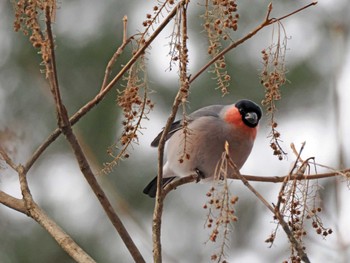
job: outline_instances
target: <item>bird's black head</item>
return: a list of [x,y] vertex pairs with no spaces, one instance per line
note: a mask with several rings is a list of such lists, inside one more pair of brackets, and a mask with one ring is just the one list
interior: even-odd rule
[[242,121],[248,126],[253,128],[257,126],[262,116],[262,111],[260,107],[255,103],[253,101],[247,100],[239,100],[235,105],[236,107],[239,111],[242,117]]

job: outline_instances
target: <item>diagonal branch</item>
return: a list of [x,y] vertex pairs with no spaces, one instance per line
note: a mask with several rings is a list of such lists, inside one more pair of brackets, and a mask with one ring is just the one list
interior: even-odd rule
[[252,31],[240,39],[230,45],[221,51],[206,64],[195,74],[193,75],[189,81],[191,83],[196,79],[208,68],[214,63],[221,58],[227,53],[238,46],[242,44],[249,39],[255,35],[261,30],[266,27],[282,20],[303,10],[309,7],[317,4],[317,2],[313,2],[309,4],[288,14],[283,16],[279,18],[270,18],[270,14],[272,10],[272,3],[269,4],[267,14],[264,21],[259,25]]
[[275,215],[286,234],[290,242],[297,252],[300,258],[306,263],[311,263],[301,244],[294,236],[288,225],[284,219],[280,212],[280,210],[273,208],[267,200],[251,185],[247,179],[242,176],[236,166],[233,162],[229,155],[228,147],[228,143],[226,141],[225,148],[226,153],[226,157],[228,160],[229,164],[234,171],[237,176],[250,191],[254,193],[261,202]]
[[[60,129],[70,144],[79,165],[80,169],[91,188],[100,202],[107,215],[122,239],[129,251],[135,262],[145,262],[143,258],[120,219],[113,208],[106,195],[98,183],[96,178],[76,137],[73,132],[68,116],[67,112],[60,96],[59,88],[57,80],[57,74],[54,57],[53,37],[51,27],[50,11],[46,11],[46,22],[48,38],[51,44],[50,53],[51,51],[51,59],[47,62],[49,84],[50,84],[56,104],[56,108],[58,116],[58,124]],[[27,197],[29,196],[29,188],[28,193],[23,195],[25,202]],[[25,188],[22,191],[26,193]]]
[[[72,238],[51,219],[34,201],[30,192],[27,181],[25,172],[23,166],[20,165],[17,170],[19,175],[20,185],[23,197],[22,201],[21,212],[26,214],[40,224],[55,240],[65,252],[73,258],[76,262],[83,263],[96,263],[80,246],[78,246]],[[1,191],[0,196],[1,198]]]
[[29,216],[39,223],[56,241],[62,248],[68,254],[77,262],[82,263],[94,263],[95,261],[81,248],[74,241],[70,236],[66,233],[35,203],[29,190],[28,183],[26,178],[26,174],[22,165],[16,165],[4,150],[0,146],[0,155],[13,170],[17,171],[20,181],[20,185],[23,199],[18,199],[0,190],[0,203],[10,208]]
[[9,166],[14,170],[18,169],[17,168],[17,166],[13,161],[4,148],[0,145],[0,157],[5,161],[8,166]]
[[[70,124],[73,125],[78,122],[81,118],[100,102],[103,100],[106,95],[112,88],[122,77],[130,68],[136,61],[145,51],[176,14],[178,9],[186,0],[179,2],[159,26],[153,33],[144,43],[142,47],[138,50],[114,78],[110,81],[108,85],[101,90],[96,96],[76,112],[73,116],[69,118]],[[55,141],[62,132],[61,130],[57,128],[49,136],[38,148],[33,154],[27,162],[24,167],[27,172],[35,162],[53,141]]]
[[101,90],[99,91],[103,91],[108,84],[108,76],[110,75],[112,67],[116,61],[122,53],[127,45],[133,40],[134,36],[127,38],[127,16],[124,16],[123,19],[123,40],[122,44],[113,55],[106,67],[105,72],[104,78],[102,83]]

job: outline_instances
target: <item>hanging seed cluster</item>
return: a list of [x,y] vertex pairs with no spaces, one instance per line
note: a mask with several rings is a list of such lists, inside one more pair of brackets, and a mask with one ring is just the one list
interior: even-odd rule
[[324,238],[333,233],[333,231],[331,228],[327,228],[323,225],[322,221],[319,216],[318,213],[322,212],[322,208],[320,207],[316,207],[318,208],[313,208],[308,214],[306,217],[306,219],[308,219],[312,220],[312,226],[318,235],[320,235]]
[[149,13],[146,14],[146,20],[143,21],[143,26],[146,27],[153,24],[153,23],[161,11],[168,5],[172,5],[176,2],[173,0],[168,0],[163,2],[159,1],[159,5],[157,5],[153,6],[153,15]]
[[128,72],[128,76],[123,79],[127,80],[127,84],[123,91],[118,91],[117,102],[118,106],[122,109],[124,120],[122,121],[123,129],[122,134],[118,142],[109,147],[107,153],[113,158],[111,162],[104,163],[104,167],[101,172],[106,174],[111,172],[114,167],[119,163],[120,159],[129,158],[128,148],[134,143],[138,143],[138,135],[141,131],[142,128],[141,123],[142,120],[147,118],[148,113],[154,108],[153,102],[147,97],[149,92],[147,85],[144,68],[144,57],[141,57],[140,60],[135,63]]
[[46,8],[49,8],[52,16],[52,21],[54,21],[54,15],[56,11],[56,2],[52,0],[30,0],[32,1],[24,0],[20,0],[18,1],[13,1],[13,4],[15,12],[14,30],[17,32],[21,30],[26,35],[30,35],[36,38],[40,38],[40,30],[39,15],[42,15],[45,11]]
[[123,111],[124,119],[122,123],[124,128],[120,141],[122,146],[127,146],[131,141],[138,142],[138,137],[137,132],[140,126],[141,119],[145,117],[149,110],[152,110],[154,106],[153,102],[147,98],[145,90],[142,98],[140,94],[140,89],[144,89],[144,83],[140,83],[140,81],[136,75],[130,78],[134,78],[133,80],[129,80],[130,83],[127,86],[117,97],[117,102]]
[[183,145],[179,146],[182,150],[182,153],[178,161],[180,164],[184,162],[186,160],[190,160],[191,156],[188,152],[188,144],[191,144],[191,137],[192,133],[190,129],[188,127],[189,122],[186,116],[186,115],[185,111],[183,111],[182,128],[183,126],[182,131],[183,136],[182,139]]
[[281,60],[277,53],[273,53],[271,49],[267,50],[263,49],[262,52],[263,70],[261,74],[261,83],[265,89],[265,97],[262,103],[266,107],[267,113],[273,114],[276,110],[274,102],[281,99],[280,87],[286,82],[284,64],[284,58]]
[[214,243],[220,238],[221,242],[220,247],[220,251],[211,255],[211,260],[219,262],[225,262],[220,259],[224,257],[224,249],[226,245],[225,242],[227,241],[229,232],[229,225],[232,223],[237,221],[238,219],[235,214],[234,207],[238,200],[238,196],[231,196],[228,190],[227,181],[221,182],[223,181],[215,180],[219,182],[209,190],[206,195],[208,200],[203,206],[204,209],[208,210],[208,215],[205,227],[212,230],[208,240]]
[[208,2],[210,2],[206,8],[208,21],[205,21],[204,28],[209,28],[217,34],[214,35],[222,36],[222,40],[226,40],[230,39],[230,33],[233,31],[237,31],[238,27],[239,14],[237,12],[237,6],[236,1],[230,0],[213,0]]
[[[280,213],[287,221],[289,227],[295,239],[302,245],[304,244],[304,239],[307,235],[307,232],[305,228],[305,223],[311,221],[312,228],[315,229],[316,233],[320,235],[324,238],[333,232],[331,228],[325,228],[318,214],[322,211],[322,208],[316,205],[316,201],[319,189],[319,185],[316,183],[312,185],[306,180],[302,181],[293,180],[287,183],[283,191],[279,193],[278,201],[281,205]],[[294,263],[301,262],[301,259],[298,254],[292,246],[291,251],[290,262]],[[277,228],[276,229],[265,241],[265,242],[273,244],[274,240],[275,240]],[[273,220],[278,221],[276,215]],[[304,251],[306,246],[302,246]]]
[[[204,19],[204,28],[207,33],[209,41],[208,54],[214,57],[219,53],[222,48],[221,40],[231,40],[230,34],[238,29],[238,25],[239,15],[237,12],[237,6],[236,1],[220,0],[207,1],[205,14],[202,16]],[[226,63],[223,56],[214,63],[214,68],[213,72],[216,76],[217,84],[218,89],[220,89],[224,95],[228,93],[228,88],[231,78],[228,74],[226,70]]]
[[147,33],[148,29],[155,23],[157,22],[157,20],[162,13],[163,10],[168,10],[167,7],[175,4],[175,0],[169,0],[162,2],[163,1],[158,1],[158,5],[153,6],[152,11],[151,13],[147,13],[146,15],[146,19],[142,22],[142,24],[146,29],[143,35]]
[[52,23],[55,19],[56,5],[56,1],[34,1],[21,0],[14,3],[15,14],[14,29],[16,32],[21,31],[27,36],[29,36],[29,39],[32,44],[34,48],[40,49],[40,53],[42,57],[44,63],[48,63],[50,59],[51,55],[51,49],[48,37],[44,29],[42,29],[43,21],[40,21],[40,17],[44,16],[45,12],[49,11],[50,21]]
[[[262,105],[266,108],[266,114],[269,116],[270,120],[271,131],[269,137],[271,137],[270,144],[271,149],[273,150],[273,154],[278,157],[279,160],[283,160],[283,158],[286,154],[280,145],[280,134],[277,130],[278,123],[275,119],[274,115],[276,111],[276,106],[275,102],[281,99],[281,95],[280,88],[286,81],[285,75],[284,60],[284,53],[280,49],[280,45],[273,47],[271,47],[267,50],[263,50],[262,52],[263,70],[261,74],[261,83],[265,90],[265,97],[262,101]],[[274,47],[276,50],[274,51]]]

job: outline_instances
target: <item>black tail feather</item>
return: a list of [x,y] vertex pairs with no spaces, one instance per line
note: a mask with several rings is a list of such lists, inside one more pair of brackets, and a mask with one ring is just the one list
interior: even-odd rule
[[[153,198],[156,196],[157,186],[157,177],[156,177],[144,188],[143,193]],[[170,177],[166,178],[163,178],[162,181],[162,186],[164,187],[174,179],[176,178],[174,177]]]

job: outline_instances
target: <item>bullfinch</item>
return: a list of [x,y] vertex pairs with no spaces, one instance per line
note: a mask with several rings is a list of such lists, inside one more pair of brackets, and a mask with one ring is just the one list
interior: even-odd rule
[[[183,177],[194,174],[197,174],[199,178],[208,179],[213,178],[217,165],[220,160],[225,149],[225,142],[227,141],[229,145],[229,153],[230,157],[238,169],[242,167],[251,152],[257,132],[257,127],[262,115],[262,110],[258,105],[249,100],[240,100],[234,104],[228,105],[213,105],[201,108],[189,115],[187,120],[188,124],[186,133],[184,133],[183,120],[176,121],[171,125],[171,129],[166,138],[167,142],[167,146],[166,150],[167,160],[163,168],[163,187],[177,177]],[[143,193],[155,198],[157,187],[157,176],[144,188]],[[157,147],[162,134],[162,132],[152,141],[151,146]],[[234,173],[229,168],[228,173]]]

